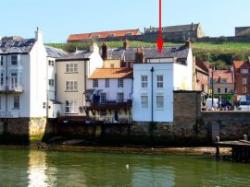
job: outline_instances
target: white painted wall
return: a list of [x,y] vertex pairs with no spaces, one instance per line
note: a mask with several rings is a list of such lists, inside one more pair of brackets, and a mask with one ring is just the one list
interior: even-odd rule
[[[35,35],[38,37],[34,45],[29,54],[18,54],[18,66],[11,66],[11,55],[6,55],[4,59],[4,63],[8,67],[1,67],[1,71],[8,69],[7,72],[8,80],[5,85],[10,85],[10,73],[16,71],[18,72],[18,87],[22,88],[23,92],[21,93],[9,94],[1,94],[0,97],[1,102],[0,103],[0,117],[8,117],[12,118],[23,117],[46,117],[46,108],[43,107],[43,103],[46,102],[47,84],[46,59],[46,51],[42,39],[42,35],[39,30],[39,33]],[[15,94],[20,97],[20,105],[19,109],[13,109],[14,99]]]
[[133,82],[132,79],[130,79],[126,78],[125,80],[124,78],[124,84],[123,88],[118,88],[118,79],[109,79],[110,84],[108,89],[105,86],[105,79],[98,79],[98,88],[93,88],[93,80],[91,79],[88,80],[87,89],[90,89],[103,90],[101,91],[107,94],[107,100],[114,101],[117,99],[117,93],[124,93],[124,99],[125,101],[131,99],[132,93]]
[[[154,67],[153,80],[153,120],[156,122],[173,122],[173,63],[153,63],[151,64],[134,64],[134,81],[133,85],[134,89],[133,98],[133,102],[132,113],[134,121],[143,122],[150,122],[152,118],[152,79],[151,68]],[[164,108],[160,110],[156,108],[156,95],[160,95],[164,96]],[[157,75],[163,75],[164,79],[164,84],[163,88],[158,88],[156,83]],[[148,75],[148,88],[142,88],[141,83],[141,75]],[[141,103],[141,98],[142,94],[144,96],[148,96],[148,108],[142,108]]]

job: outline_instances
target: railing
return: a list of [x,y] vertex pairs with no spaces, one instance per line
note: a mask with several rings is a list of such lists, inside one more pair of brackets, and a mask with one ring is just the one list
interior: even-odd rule
[[3,93],[22,93],[23,91],[23,86],[19,85],[11,85],[7,86],[0,86],[0,92]]

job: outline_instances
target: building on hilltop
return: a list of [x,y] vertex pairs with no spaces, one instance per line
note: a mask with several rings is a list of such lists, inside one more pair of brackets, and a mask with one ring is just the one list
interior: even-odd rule
[[[162,29],[163,37],[164,41],[171,42],[184,42],[188,40],[194,41],[205,36],[203,30],[200,23],[196,24],[192,23],[193,24],[183,25],[173,26],[163,27]],[[145,28],[144,31],[145,38],[149,37],[148,38],[153,41],[154,40],[156,41],[159,29],[158,27],[148,27],[150,28]]]
[[235,27],[235,36],[238,37],[250,36],[250,27]]
[[120,37],[132,36],[136,36],[141,34],[139,29],[128,29],[126,30],[118,30],[112,31],[94,32],[90,33],[76,34],[72,34],[68,37],[67,42],[83,42],[95,40],[106,39]]

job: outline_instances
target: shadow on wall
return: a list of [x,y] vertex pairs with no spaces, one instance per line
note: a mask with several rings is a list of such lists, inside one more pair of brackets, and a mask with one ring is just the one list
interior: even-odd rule
[[0,120],[0,144],[26,145],[32,143],[32,142],[41,141],[44,135],[46,126],[46,118],[12,118],[6,119],[6,118]]

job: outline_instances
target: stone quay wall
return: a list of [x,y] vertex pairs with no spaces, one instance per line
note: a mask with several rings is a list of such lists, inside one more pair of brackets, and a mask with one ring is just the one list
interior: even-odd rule
[[86,124],[80,121],[69,121],[67,122],[56,119],[47,121],[46,118],[31,118],[9,119],[0,119],[0,143],[8,144],[17,143],[29,143],[33,141],[39,141],[43,139],[45,142],[50,143],[56,140],[82,139],[88,145],[116,145],[120,146],[125,145],[169,146],[187,146],[210,145],[215,141],[217,136],[220,136],[221,140],[237,140],[243,138],[244,134],[250,135],[250,112],[201,112],[200,108],[201,94],[200,92],[179,91],[174,93],[174,122],[168,123],[143,123],[121,124],[103,124],[99,123],[93,124]]

